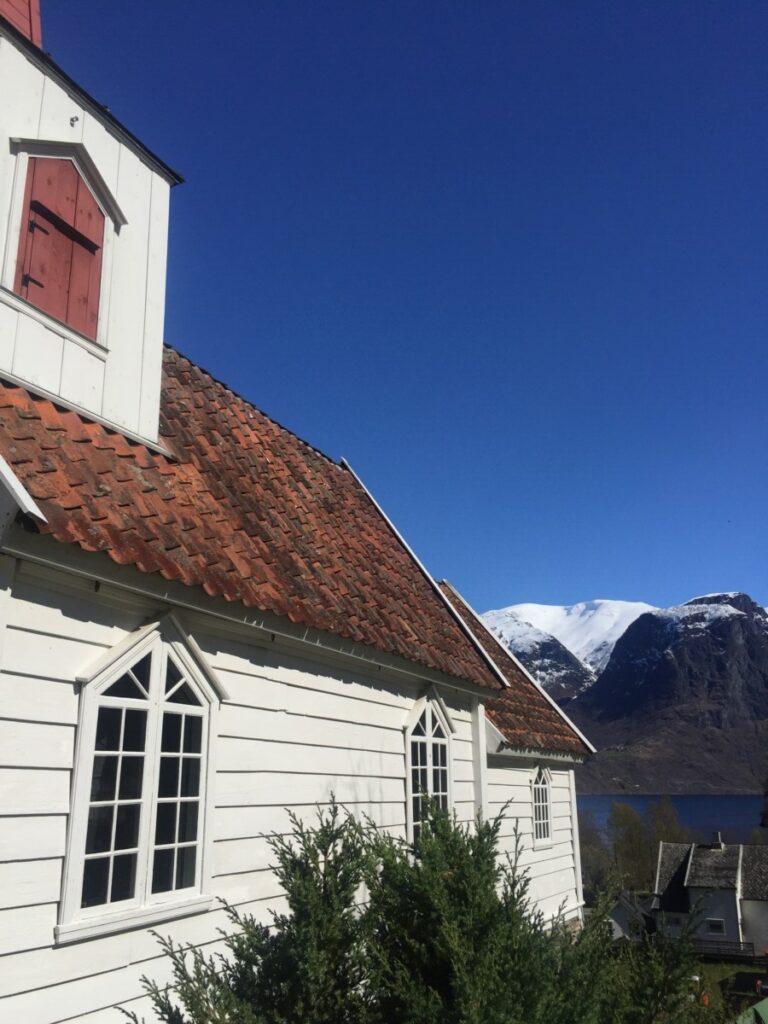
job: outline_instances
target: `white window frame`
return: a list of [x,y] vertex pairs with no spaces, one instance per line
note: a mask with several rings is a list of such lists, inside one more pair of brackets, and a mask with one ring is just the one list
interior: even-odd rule
[[[0,270],[0,289],[4,303],[32,317],[45,326],[102,359],[106,358],[108,343],[109,305],[114,247],[121,228],[127,224],[127,220],[84,145],[51,141],[14,138],[11,142],[15,161],[6,243]],[[65,322],[54,317],[19,295],[14,291],[24,208],[24,201],[30,157],[49,159],[69,159],[86,185],[105,217],[98,317],[96,339],[89,338]]]
[[[453,772],[452,739],[456,729],[445,703],[435,688],[431,689],[416,701],[409,712],[404,728],[406,780],[406,832],[408,841],[412,843],[414,839],[413,799],[411,747],[412,731],[419,721],[425,709],[429,709],[431,714],[436,717],[444,732],[447,755],[447,796],[448,810],[452,812],[454,803],[453,788]],[[427,753],[428,789],[432,794],[432,739],[427,736]]]
[[[213,790],[217,710],[227,695],[196,644],[172,614],[158,622],[150,623],[103,655],[88,671],[78,677],[81,688],[72,795],[59,922],[55,929],[55,942],[60,945],[207,910],[213,903],[211,892]],[[82,908],[82,885],[97,719],[100,706],[131,707],[148,710],[135,896],[131,900]],[[196,706],[166,703],[162,686],[167,658],[172,655],[202,702],[200,713],[204,720],[201,754],[198,839],[194,886],[152,895],[150,881],[157,805],[156,786],[159,767],[162,714],[164,708],[197,714]],[[106,697],[103,691],[148,653],[153,652],[149,701]]]
[[[537,765],[533,770],[530,783],[531,791],[531,813],[533,846],[538,849],[551,846],[553,841],[552,792],[552,772],[545,766]],[[546,809],[546,817],[537,821],[537,809],[540,805]],[[546,823],[546,835],[537,835],[541,823]],[[543,789],[545,797],[544,801],[539,800],[539,792]]]
[[[725,919],[713,918],[707,918],[705,922],[707,929],[707,934],[725,936],[726,932],[725,923]],[[720,927],[716,929],[711,928],[714,923]]]

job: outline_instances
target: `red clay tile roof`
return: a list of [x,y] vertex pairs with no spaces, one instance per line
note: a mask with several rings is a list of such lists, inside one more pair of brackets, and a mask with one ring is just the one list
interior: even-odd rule
[[421,571],[350,472],[293,435],[175,351],[165,349],[160,438],[175,458],[171,459],[60,406],[0,380],[0,451],[48,518],[39,530],[88,551],[105,552],[115,561],[204,591],[374,648],[482,686],[498,689],[500,684]]
[[486,703],[486,714],[504,736],[513,749],[585,755],[591,751],[578,734],[558,712],[487,629],[474,612],[447,581],[440,581],[438,586],[510,685],[507,689]]

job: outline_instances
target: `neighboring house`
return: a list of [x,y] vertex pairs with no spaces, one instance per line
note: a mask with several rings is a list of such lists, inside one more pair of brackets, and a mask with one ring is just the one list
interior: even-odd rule
[[262,919],[282,904],[266,836],[289,829],[286,807],[309,821],[330,796],[405,837],[417,830],[425,791],[467,823],[511,803],[502,841],[508,850],[516,821],[536,908],[578,923],[582,906],[573,767],[593,749],[447,584],[438,587],[347,465],[334,463],[162,342],[169,190],[181,179],[57,67],[40,48],[39,8],[33,0],[0,0],[0,716],[0,1020],[30,1024],[118,1022],[117,1003],[147,1013],[140,976],[170,976],[151,929],[214,953],[228,924],[219,897]]
[[611,909],[609,916],[611,921],[613,939],[615,943],[635,942],[642,938],[646,932],[653,930],[655,926],[650,912],[651,906],[651,897],[640,900],[632,894],[622,891]]
[[714,942],[731,942],[751,944],[758,955],[768,950],[768,847],[725,843],[717,833],[712,844],[696,844],[660,843],[659,847],[653,912],[659,926],[674,934],[680,931],[690,914],[695,910],[697,917],[696,937],[700,940]]

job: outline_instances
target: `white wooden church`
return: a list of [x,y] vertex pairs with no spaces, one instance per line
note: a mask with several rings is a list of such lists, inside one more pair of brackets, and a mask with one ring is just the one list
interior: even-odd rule
[[593,749],[524,671],[493,639],[451,586],[433,581],[348,465],[334,462],[162,342],[169,194],[180,178],[42,51],[39,0],[0,0],[0,1020],[9,1024],[118,1023],[117,1004],[148,1013],[139,977],[166,978],[168,967],[150,930],[214,950],[227,923],[217,897],[264,918],[281,901],[264,836],[287,829],[286,807],[309,819],[333,791],[347,808],[403,835],[413,834],[425,790],[467,823],[512,799],[536,902],[546,915],[579,921],[582,905],[573,767]]

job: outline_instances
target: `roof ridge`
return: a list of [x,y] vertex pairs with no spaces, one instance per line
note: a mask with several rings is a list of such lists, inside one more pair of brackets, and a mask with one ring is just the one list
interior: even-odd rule
[[348,472],[340,460],[338,461],[316,446],[283,424],[220,378],[169,343],[164,341],[164,347],[196,370],[206,375],[214,385],[222,388],[243,404],[265,418],[282,432],[290,436],[322,458],[335,468],[344,472]]

